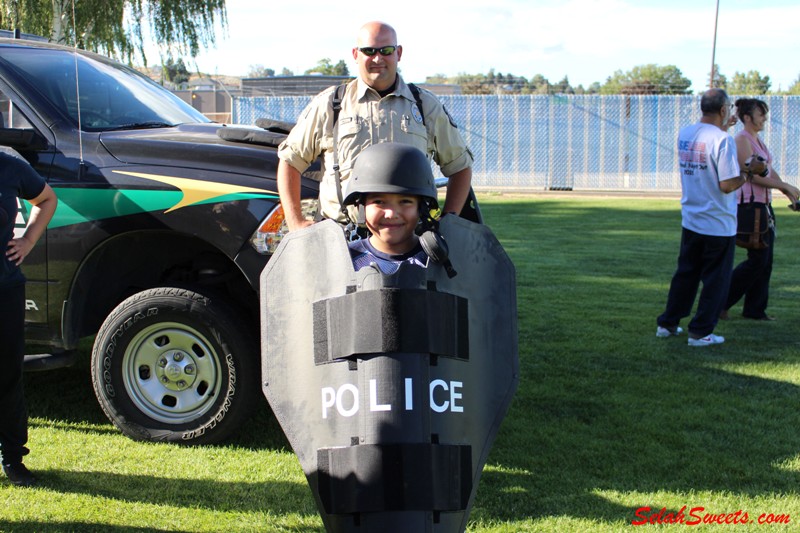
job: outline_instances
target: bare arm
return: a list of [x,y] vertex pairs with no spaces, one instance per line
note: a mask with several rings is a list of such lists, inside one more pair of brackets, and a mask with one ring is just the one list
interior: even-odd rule
[[43,191],[35,198],[29,201],[32,205],[31,214],[27,225],[23,234],[20,238],[10,240],[6,253],[8,259],[18,265],[22,263],[34,246],[44,232],[54,213],[57,205],[57,198],[54,191],[49,185],[45,184]]
[[744,175],[741,175],[725,180],[719,182],[719,187],[722,192],[727,194],[733,192],[737,190],[742,186],[743,186],[747,179]]
[[[745,137],[736,137],[737,153],[737,157],[740,168],[748,173],[757,174],[763,173],[767,168],[767,164],[762,161],[758,161],[753,158],[754,154],[750,143]],[[748,161],[750,162],[748,166]]]
[[[738,135],[735,139],[737,150],[737,157],[739,166],[743,169],[747,168],[746,162],[753,154],[751,143],[745,138]],[[764,168],[760,168],[754,167],[752,170],[763,172]]]
[[[750,161],[750,170],[752,173],[752,183],[768,188],[776,189],[780,191],[794,204],[800,196],[800,190],[792,185],[782,180],[778,172],[772,167],[769,168],[770,172],[766,177],[759,176],[767,169],[767,164],[763,162]],[[737,137],[737,151],[740,167],[745,168],[745,162],[754,154],[750,142],[741,137]]]
[[280,160],[277,171],[277,180],[278,190],[286,221],[290,231],[296,230],[310,225],[313,223],[303,218],[300,201],[301,199],[301,173],[284,160]]
[[471,186],[472,172],[471,166],[464,169],[448,177],[448,182],[445,203],[443,209],[443,213],[451,213],[460,214],[467,200]]
[[765,177],[754,174],[752,178],[752,182],[760,186],[779,190],[794,204],[800,197],[800,190],[796,187],[782,180],[778,172],[773,169],[775,168],[770,168],[770,173]]

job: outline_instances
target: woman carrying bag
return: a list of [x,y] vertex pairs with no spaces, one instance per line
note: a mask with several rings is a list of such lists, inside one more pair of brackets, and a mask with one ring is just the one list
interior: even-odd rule
[[743,98],[736,101],[737,114],[744,127],[735,137],[740,168],[748,168],[753,177],[739,191],[740,203],[757,202],[766,204],[770,220],[769,229],[764,236],[765,247],[758,249],[747,249],[747,258],[738,265],[733,271],[728,297],[720,318],[727,319],[729,309],[744,297],[742,317],[750,319],[759,320],[775,320],[766,311],[769,293],[769,284],[772,271],[775,236],[774,213],[771,205],[772,195],[771,189],[778,189],[791,200],[791,205],[795,210],[800,192],[797,188],[781,180],[778,172],[774,170],[771,154],[759,136],[759,132],[763,131],[767,122],[768,107],[765,102],[752,98]]

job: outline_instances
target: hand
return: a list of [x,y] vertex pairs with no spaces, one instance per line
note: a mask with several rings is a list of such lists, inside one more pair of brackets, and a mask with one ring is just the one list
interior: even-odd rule
[[290,222],[288,219],[287,223],[289,231],[293,231],[298,230],[312,225],[315,223],[312,221],[304,218],[302,219]]
[[17,266],[20,265],[30,252],[33,247],[34,243],[23,237],[10,240],[8,246],[6,253],[6,257]]
[[767,175],[768,167],[767,162],[763,158],[757,157],[754,155],[749,158],[746,164],[748,170],[754,174],[764,177]]
[[797,203],[798,199],[800,199],[800,189],[791,185],[792,184],[785,183],[780,189],[783,194],[789,198],[793,205]]

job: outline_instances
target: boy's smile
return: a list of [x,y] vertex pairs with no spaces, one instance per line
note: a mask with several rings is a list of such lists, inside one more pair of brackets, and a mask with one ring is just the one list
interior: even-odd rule
[[414,232],[419,219],[419,198],[414,195],[390,193],[371,193],[367,195],[365,210],[367,227],[371,233],[370,242],[378,251],[393,255],[400,255],[410,251],[417,245],[417,237]]

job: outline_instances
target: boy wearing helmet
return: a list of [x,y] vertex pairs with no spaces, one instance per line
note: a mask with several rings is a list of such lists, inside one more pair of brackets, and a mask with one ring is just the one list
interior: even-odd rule
[[374,263],[384,274],[393,274],[403,262],[426,267],[428,258],[416,233],[417,228],[428,229],[435,224],[431,216],[431,210],[438,209],[437,193],[430,164],[424,153],[413,146],[397,143],[379,143],[368,147],[356,159],[343,205],[354,205],[358,210],[358,223],[366,224],[370,237],[349,244],[355,270]]

